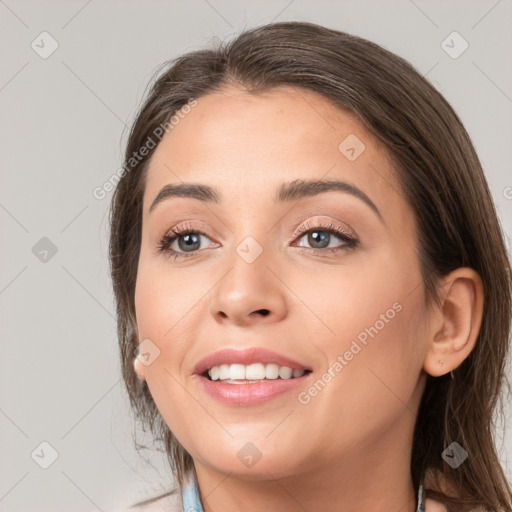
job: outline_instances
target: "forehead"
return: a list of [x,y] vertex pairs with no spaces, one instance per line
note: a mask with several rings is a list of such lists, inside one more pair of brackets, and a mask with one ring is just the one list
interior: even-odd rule
[[[192,182],[205,183],[221,190],[227,201],[242,197],[246,200],[263,195],[270,198],[281,183],[298,179],[342,179],[360,188],[378,204],[386,202],[386,195],[401,195],[400,188],[395,177],[384,145],[351,113],[337,107],[325,97],[312,91],[288,86],[280,86],[264,93],[252,94],[233,86],[199,98],[196,103],[163,138],[151,157],[145,187],[144,210],[146,215],[152,201],[162,187],[169,183]],[[390,203],[399,209],[405,206],[395,199]]]

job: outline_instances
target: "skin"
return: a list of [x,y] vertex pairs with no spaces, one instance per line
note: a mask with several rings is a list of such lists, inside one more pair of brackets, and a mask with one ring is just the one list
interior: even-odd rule
[[[438,377],[457,367],[473,349],[481,320],[483,290],[478,275],[468,267],[455,270],[440,283],[441,306],[426,307],[412,210],[403,196],[382,143],[353,114],[336,109],[325,97],[310,91],[281,86],[263,94],[253,95],[233,87],[199,98],[198,103],[161,141],[150,160],[144,197],[142,238],[135,299],[139,341],[149,338],[161,352],[151,365],[136,367],[140,377],[145,379],[163,419],[193,458],[204,510],[216,512],[245,511],[416,511],[416,495],[409,472],[414,423],[428,373]],[[214,400],[204,392],[192,370],[200,359],[220,349],[254,346],[269,348],[307,365],[314,371],[301,389],[255,407],[231,407]],[[289,203],[275,203],[272,198],[280,184],[297,179],[342,179],[358,187],[376,204],[383,220],[362,200],[344,192],[333,191]],[[307,405],[297,401],[298,391],[305,391],[350,347],[353,340],[397,302],[403,307]],[[353,229],[360,243],[353,249],[347,249],[343,240],[330,233],[329,247],[341,247],[337,253],[315,253],[306,233],[294,238],[295,229],[305,223],[314,228],[322,220]],[[156,250],[162,236],[183,222],[201,232],[201,246],[190,259],[177,261]],[[208,184],[220,190],[222,203],[209,205],[191,197],[166,199],[149,214],[149,206],[164,185],[183,181]],[[235,250],[246,236],[252,236],[264,251],[249,265]],[[365,151],[352,162],[337,147],[351,133],[365,143]],[[236,453],[249,441],[263,454],[253,467],[244,466]],[[184,252],[176,239],[172,248]]]

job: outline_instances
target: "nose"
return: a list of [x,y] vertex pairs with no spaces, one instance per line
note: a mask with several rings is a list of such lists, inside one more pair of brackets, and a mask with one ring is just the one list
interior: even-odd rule
[[279,321],[286,317],[288,305],[287,301],[286,288],[281,279],[277,277],[279,264],[270,257],[270,251],[263,251],[253,262],[234,250],[227,263],[228,269],[220,280],[210,293],[209,308],[210,313],[218,323],[229,323],[241,326],[248,326],[260,323],[270,323]]

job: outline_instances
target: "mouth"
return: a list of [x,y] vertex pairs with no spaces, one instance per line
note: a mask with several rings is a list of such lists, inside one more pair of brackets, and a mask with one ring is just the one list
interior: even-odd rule
[[225,349],[212,354],[201,360],[196,366],[193,373],[197,376],[201,387],[209,396],[226,405],[239,407],[257,405],[287,394],[305,384],[313,370],[299,362],[278,353],[262,348],[250,348],[241,350]]
[[279,366],[278,364],[257,362],[249,365],[239,364],[223,364],[213,366],[202,373],[202,376],[211,381],[216,381],[227,384],[245,384],[258,383],[273,380],[289,380],[299,378],[306,374],[311,373],[310,369],[293,369],[288,366]]

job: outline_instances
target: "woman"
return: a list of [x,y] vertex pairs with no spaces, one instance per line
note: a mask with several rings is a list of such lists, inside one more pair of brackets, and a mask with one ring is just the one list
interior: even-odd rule
[[428,511],[511,510],[512,494],[493,444],[492,421],[501,390],[509,341],[511,306],[510,269],[501,229],[483,172],[467,132],[448,103],[409,63],[369,41],[309,23],[285,22],[255,28],[222,47],[189,53],[176,60],[156,80],[132,127],[127,146],[124,170],[112,202],[110,260],[116,300],[123,375],[134,411],[164,443],[179,489],[141,504],[137,509],[223,511]]

